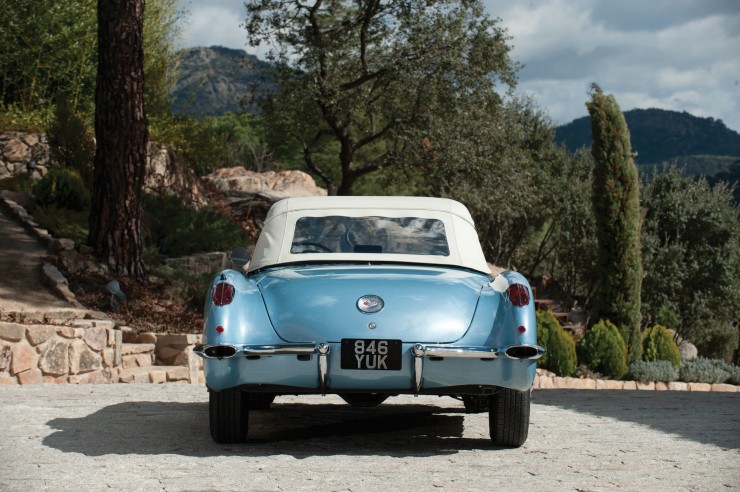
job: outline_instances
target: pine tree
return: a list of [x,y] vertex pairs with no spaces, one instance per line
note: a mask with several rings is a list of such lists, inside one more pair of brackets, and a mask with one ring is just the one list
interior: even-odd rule
[[97,141],[94,168],[93,206],[90,219],[90,232],[88,244],[94,248],[96,256],[106,261],[111,270],[119,275],[144,281],[146,277],[142,256],[143,251],[140,232],[141,198],[145,172],[148,132],[144,110],[143,41],[144,0],[98,0],[98,70],[96,92],[95,132]]
[[642,267],[640,244],[640,219],[638,174],[633,160],[629,132],[623,115],[613,95],[605,95],[595,83],[591,93],[591,100],[587,105],[591,118],[593,142],[592,153],[595,161],[593,187],[593,205],[597,225],[598,255],[598,283],[593,315],[593,319],[608,319],[618,327],[626,343],[630,361],[640,360],[642,349],[640,336]]

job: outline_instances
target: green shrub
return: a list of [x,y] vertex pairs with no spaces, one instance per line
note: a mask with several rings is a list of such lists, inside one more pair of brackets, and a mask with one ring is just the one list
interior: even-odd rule
[[658,313],[657,322],[660,325],[676,330],[680,325],[680,321],[678,315],[675,310],[668,306],[664,305],[660,309]]
[[10,177],[0,180],[0,189],[12,191],[16,192],[31,193],[33,188],[34,180],[27,173],[22,173],[20,174],[16,174]]
[[715,359],[708,359],[700,357],[700,358],[689,360],[685,360],[680,369],[680,380],[686,382],[713,383],[723,383],[729,379],[732,375],[727,364],[724,361]]
[[736,385],[740,385],[740,366],[731,365],[727,364],[728,368],[729,376],[725,383]]
[[61,208],[77,211],[84,211],[90,208],[91,196],[78,172],[69,168],[56,168],[49,171],[34,187],[33,191],[36,202],[41,206],[52,205]]
[[154,268],[153,273],[164,280],[165,284],[165,291],[176,301],[183,304],[187,304],[200,311],[204,310],[205,304],[205,300],[208,288],[213,278],[213,274],[195,274],[182,267],[164,264]]
[[538,367],[549,370],[560,376],[570,376],[575,372],[577,365],[577,360],[575,346],[575,342],[569,334],[563,330],[556,318],[553,316],[552,311],[537,311],[536,315],[537,323],[537,336],[538,344],[542,346],[546,349],[545,355],[537,361]]
[[37,109],[30,110],[26,108],[22,108],[17,105],[4,106],[0,102],[0,131],[13,131],[35,133],[43,133],[53,117],[53,109],[50,105]]
[[55,237],[73,239],[75,243],[82,244],[87,242],[89,226],[88,222],[90,213],[86,210],[81,211],[71,210],[53,205],[46,205],[44,206],[38,206],[34,209],[33,216],[34,220],[42,227],[48,230]]
[[93,163],[95,155],[95,142],[90,123],[86,122],[82,114],[76,111],[68,97],[62,95],[56,100],[54,116],[46,131],[51,158],[58,163],[60,167],[73,169],[78,172],[89,191],[93,189]]
[[681,357],[678,347],[670,334],[664,326],[657,325],[645,330],[643,334],[643,353],[642,357],[644,361],[669,361],[675,366],[681,366]]
[[631,363],[629,367],[629,374],[631,379],[642,382],[658,381],[665,382],[669,382],[676,381],[679,376],[679,369],[669,361],[665,360],[657,360],[655,361],[636,361]]
[[213,207],[208,207],[197,210],[186,206],[180,198],[169,194],[157,196],[145,194],[143,202],[145,237],[148,246],[156,246],[162,254],[175,257],[201,252],[222,251],[246,244],[246,233],[224,213]]
[[627,354],[625,342],[616,326],[607,320],[601,320],[586,333],[579,346],[579,359],[583,360],[591,369],[613,379],[621,379],[627,372]]

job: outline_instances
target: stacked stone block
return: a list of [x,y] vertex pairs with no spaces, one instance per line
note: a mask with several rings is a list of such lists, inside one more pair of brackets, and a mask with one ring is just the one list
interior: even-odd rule
[[94,321],[87,327],[23,324],[0,322],[0,384],[67,383],[111,383],[117,381],[121,357],[122,340],[120,331],[113,329],[110,323],[100,322],[100,327]]

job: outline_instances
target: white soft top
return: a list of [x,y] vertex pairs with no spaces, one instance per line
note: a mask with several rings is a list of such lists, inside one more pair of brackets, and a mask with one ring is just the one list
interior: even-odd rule
[[[321,196],[290,198],[275,203],[269,211],[249,265],[248,272],[282,264],[320,261],[403,262],[465,267],[485,273],[491,273],[483,254],[471,215],[465,206],[451,199],[420,197]],[[357,247],[354,251],[319,249],[309,245],[319,242],[313,236],[297,237],[306,233],[304,226],[307,222],[319,224],[345,219],[357,223],[384,223],[382,231],[387,241],[388,237],[397,238],[403,243],[405,224],[410,222],[427,224],[427,231],[414,230],[415,240],[422,241],[434,234],[434,247],[446,239],[446,246],[441,254],[428,251],[408,251],[408,241],[390,252],[375,252],[370,248]],[[358,237],[355,232],[342,230],[343,234]],[[391,230],[390,237],[385,225]]]

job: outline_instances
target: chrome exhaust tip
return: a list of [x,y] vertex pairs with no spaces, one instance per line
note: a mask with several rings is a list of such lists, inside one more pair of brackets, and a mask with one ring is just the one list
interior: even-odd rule
[[200,345],[193,348],[195,354],[207,359],[227,359],[233,357],[237,354],[238,350],[236,347],[224,344],[218,345]]
[[515,346],[506,347],[505,354],[508,358],[516,360],[536,360],[543,356],[546,350],[542,347],[537,345],[519,345]]

